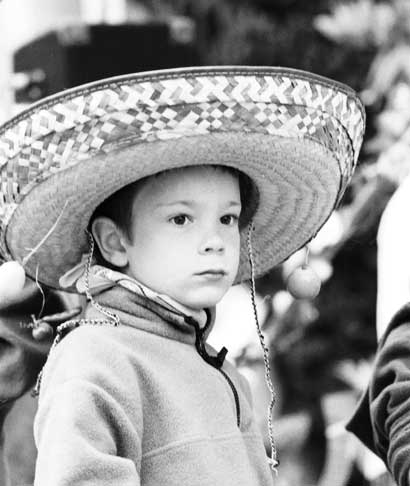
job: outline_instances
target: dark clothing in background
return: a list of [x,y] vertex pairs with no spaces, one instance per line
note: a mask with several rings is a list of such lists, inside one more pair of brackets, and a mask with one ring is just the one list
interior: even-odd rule
[[347,425],[347,430],[354,433],[363,443],[383,460],[399,486],[408,486],[410,482],[410,303],[408,303],[394,316],[379,343],[375,359],[373,371],[368,388],[359,403],[354,415]]
[[33,338],[31,326],[33,322],[31,316],[48,315],[64,311],[67,307],[67,303],[59,293],[44,289],[45,300],[34,283],[29,283],[15,302],[6,305],[0,301],[0,485],[5,486],[33,484],[36,453],[33,434],[33,421],[37,406],[37,400],[29,395],[36,382],[37,376],[45,363],[52,340],[52,336],[43,341],[37,341]]

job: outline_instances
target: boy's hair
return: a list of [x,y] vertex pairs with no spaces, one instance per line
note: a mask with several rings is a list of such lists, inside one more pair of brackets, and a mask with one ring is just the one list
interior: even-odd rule
[[[138,191],[150,177],[159,177],[167,171],[164,171],[141,179],[124,187],[110,196],[97,207],[91,217],[88,228],[90,232],[93,221],[98,217],[106,217],[112,220],[131,242],[133,238],[132,230],[133,202]],[[221,170],[230,173],[238,178],[240,191],[240,195],[242,208],[239,223],[240,228],[245,227],[251,220],[256,210],[258,202],[258,193],[256,187],[248,176],[241,172],[233,168],[227,166],[213,165],[208,165],[216,170]],[[95,247],[95,256],[97,263],[112,267],[102,256],[97,245]],[[184,167],[176,169],[169,169],[173,171],[185,169]]]

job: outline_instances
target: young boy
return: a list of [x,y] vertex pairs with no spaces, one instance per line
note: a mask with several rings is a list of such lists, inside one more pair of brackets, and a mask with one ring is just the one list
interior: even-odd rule
[[[364,129],[363,108],[354,93],[342,85],[305,73],[285,69],[224,67],[164,71],[119,77],[85,86],[42,101],[0,129],[0,176],[4,193],[0,246],[5,258],[24,262],[26,272],[46,285],[87,294],[89,303],[83,318],[62,323],[42,374],[38,412],[34,428],[38,454],[35,485],[48,486],[83,484],[145,485],[271,485],[274,481],[253,416],[248,385],[225,358],[226,348],[216,352],[206,344],[217,304],[232,284],[251,278],[253,296],[255,279],[308,242],[324,223],[342,195],[357,160]],[[275,447],[272,441],[271,467],[276,467]],[[265,358],[268,363],[262,335],[257,327]],[[273,442],[271,416],[268,433]]]

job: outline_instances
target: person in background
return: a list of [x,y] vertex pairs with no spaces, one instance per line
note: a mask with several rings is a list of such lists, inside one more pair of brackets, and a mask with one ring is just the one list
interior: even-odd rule
[[410,236],[406,222],[410,194],[410,177],[406,176],[388,203],[381,219],[378,234],[378,266],[377,327],[379,342],[368,385],[353,416],[346,427],[353,433],[371,450],[383,460],[396,483],[400,486],[408,485],[410,480],[410,426],[410,279],[409,252]]
[[[44,365],[52,342],[56,327],[68,318],[79,315],[82,300],[70,297],[63,293],[45,289],[44,295],[33,281],[29,281],[22,292],[14,298],[0,303],[0,427],[1,434],[0,451],[0,485],[9,486],[20,484],[33,484],[36,454],[32,429],[34,417],[37,407],[37,399],[31,396],[31,392],[35,385],[38,374]],[[34,321],[33,316],[37,316],[41,318]]]

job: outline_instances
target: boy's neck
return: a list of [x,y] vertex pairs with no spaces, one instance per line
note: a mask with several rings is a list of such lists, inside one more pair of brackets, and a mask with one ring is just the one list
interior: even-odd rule
[[[112,286],[117,285],[121,286],[136,294],[141,295],[172,311],[182,315],[192,317],[203,327],[206,323],[208,318],[205,309],[192,309],[178,302],[171,297],[165,294],[161,294],[143,284],[134,278],[118,271],[112,270],[106,267],[99,265],[92,265],[89,270],[88,283],[90,293],[94,295]],[[85,277],[81,277],[78,282],[81,287],[86,284]]]

